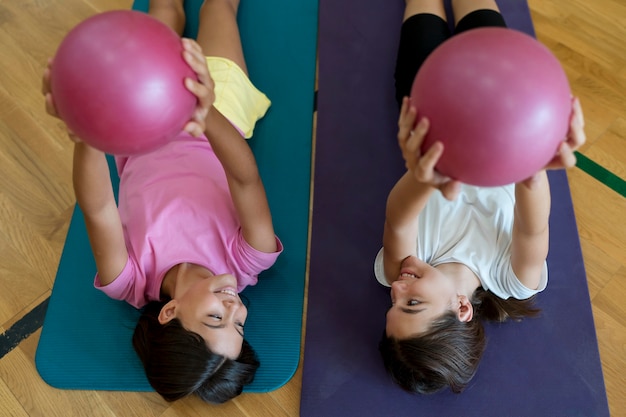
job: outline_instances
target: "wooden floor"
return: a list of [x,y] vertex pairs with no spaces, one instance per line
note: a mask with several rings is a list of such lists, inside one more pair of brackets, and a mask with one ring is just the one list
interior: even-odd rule
[[[71,180],[71,147],[61,124],[45,115],[39,88],[41,74],[47,58],[52,55],[65,33],[80,21],[94,13],[114,8],[130,8],[131,0],[0,0],[0,124],[0,253],[0,332],[4,331],[42,301],[49,297],[74,202]],[[566,67],[574,91],[582,100],[587,122],[588,143],[581,153],[626,179],[626,24],[626,4],[621,0],[529,0],[538,37],[554,51]],[[152,393],[61,391],[49,387],[39,377],[34,366],[34,357],[39,336],[39,330],[0,360],[0,416],[201,416],[298,416],[301,379],[300,370],[286,386],[272,393],[243,395],[222,406],[208,406],[193,398],[170,405]],[[569,175],[586,267],[607,391],[612,416],[626,416],[626,280],[626,199],[579,169],[574,169]]]

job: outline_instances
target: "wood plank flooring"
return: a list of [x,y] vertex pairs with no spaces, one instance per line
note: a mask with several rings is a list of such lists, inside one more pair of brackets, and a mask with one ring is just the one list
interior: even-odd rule
[[[0,0],[0,253],[0,332],[4,331],[49,296],[74,203],[71,181],[71,147],[61,124],[46,115],[40,93],[40,78],[47,58],[53,54],[65,33],[78,23],[94,13],[117,8],[129,9],[131,0]],[[588,140],[582,153],[622,178],[626,177],[626,4],[622,0],[529,0],[538,38],[554,51],[566,69],[575,94],[581,98],[586,117]],[[302,370],[282,389],[266,394],[246,394],[222,406],[209,406],[192,397],[170,405],[153,393],[133,393],[56,390],[46,385],[39,377],[33,364],[39,335],[37,331],[0,360],[0,416],[144,416],[165,417],[188,416],[298,416]],[[569,176],[585,262],[608,397],[612,416],[626,416],[626,308],[623,301],[626,297],[626,199],[577,168]]]

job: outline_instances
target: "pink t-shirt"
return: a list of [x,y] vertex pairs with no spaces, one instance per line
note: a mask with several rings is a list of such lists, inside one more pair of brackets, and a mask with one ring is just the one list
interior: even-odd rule
[[160,299],[160,287],[166,272],[175,265],[186,262],[204,266],[217,275],[231,272],[237,279],[239,291],[257,283],[257,274],[272,266],[282,251],[282,244],[277,237],[277,252],[265,253],[252,248],[243,238],[238,217],[228,187],[224,170],[205,137],[195,138],[183,131],[177,139],[151,153],[116,159],[120,180],[118,205],[129,259],[120,275],[110,284],[101,287],[96,274],[94,285],[112,298],[123,300],[138,308],[151,301]]

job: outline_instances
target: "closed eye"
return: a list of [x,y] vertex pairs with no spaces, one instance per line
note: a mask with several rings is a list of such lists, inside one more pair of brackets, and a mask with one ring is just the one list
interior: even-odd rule
[[426,309],[413,309],[403,308],[401,307],[400,309],[403,313],[410,314],[414,315],[420,313]]
[[[225,325],[227,324],[213,325],[206,323],[201,323],[208,328],[215,329],[224,329],[228,326]],[[241,330],[237,329],[235,329],[239,335],[243,338],[244,336],[243,331],[243,327],[241,327]]]

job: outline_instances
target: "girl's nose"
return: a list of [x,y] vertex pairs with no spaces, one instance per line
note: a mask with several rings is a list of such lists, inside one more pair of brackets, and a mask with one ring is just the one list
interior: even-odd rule
[[392,283],[392,289],[394,289],[396,291],[405,292],[407,288],[407,284],[405,281],[401,280],[397,280]]

